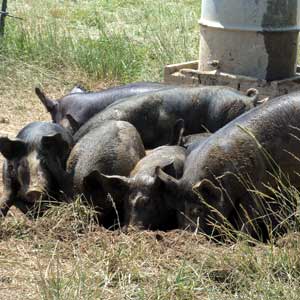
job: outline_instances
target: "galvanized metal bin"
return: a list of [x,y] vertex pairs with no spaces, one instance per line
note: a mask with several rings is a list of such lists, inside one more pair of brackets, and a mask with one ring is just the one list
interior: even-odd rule
[[300,5],[298,0],[202,0],[202,15],[200,21],[200,47],[199,72],[218,70],[222,72],[237,75],[249,76],[254,78],[263,79],[270,81],[293,77],[296,73],[297,54],[300,11]]

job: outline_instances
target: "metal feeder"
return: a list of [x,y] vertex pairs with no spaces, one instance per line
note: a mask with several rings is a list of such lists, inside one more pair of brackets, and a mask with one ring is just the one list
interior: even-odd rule
[[275,96],[287,93],[294,90],[300,89],[300,76],[297,64],[298,35],[300,27],[300,5],[298,0],[202,0],[202,13],[200,21],[200,43],[199,60],[175,65],[169,65],[165,67],[165,82],[198,85],[228,85],[243,91],[255,86],[260,92],[262,96]]

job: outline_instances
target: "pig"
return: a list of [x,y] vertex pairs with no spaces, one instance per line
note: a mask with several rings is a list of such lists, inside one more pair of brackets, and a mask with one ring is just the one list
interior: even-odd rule
[[187,157],[182,178],[178,180],[157,169],[156,174],[160,179],[162,192],[167,203],[182,212],[185,218],[179,218],[180,227],[188,226],[192,229],[197,229],[207,234],[212,234],[214,230],[214,225],[228,223],[236,229],[263,240],[270,238],[270,234],[279,234],[284,230],[281,221],[291,216],[295,211],[295,205],[293,198],[284,200],[287,187],[299,188],[300,154],[299,130],[300,126],[300,92],[295,92],[271,100],[260,106],[253,109],[234,120],[208,138],[205,142],[196,147]]
[[201,133],[208,130],[214,132],[238,116],[256,106],[258,102],[258,92],[252,89],[248,91],[246,96],[231,88],[218,86],[212,87],[192,87],[194,88],[181,87],[159,91],[148,94],[130,97],[123,101],[111,105],[105,110],[95,115],[76,132],[73,139],[77,141],[88,132],[106,120],[121,120],[126,121],[134,125],[140,134],[146,149],[152,149],[163,145],[170,144],[170,137],[178,119],[182,119],[185,124],[185,134]]
[[130,174],[130,177],[120,176],[113,175],[109,176],[102,174],[102,177],[106,177],[106,183],[111,191],[121,187],[124,206],[124,221],[125,225],[132,225],[141,229],[162,230],[168,230],[177,228],[176,210],[172,209],[164,204],[166,203],[161,200],[160,187],[159,183],[156,179],[155,172],[156,167],[160,167],[170,175],[179,179],[182,175],[185,158],[185,148],[178,146],[163,146],[147,152],[147,156],[140,160]]
[[[51,115],[52,121],[61,125],[69,130],[73,133],[82,125],[94,115],[101,111],[114,102],[126,97],[145,93],[147,92],[159,90],[168,87],[168,85],[151,82],[138,82],[135,83],[119,86],[96,92],[86,92],[81,86],[75,86],[69,94],[58,100],[53,100],[46,96],[40,88],[36,88],[35,91],[38,97],[47,110]],[[75,120],[71,124],[67,116],[70,116],[71,120]]]
[[[67,162],[66,172],[61,168],[56,168],[51,172],[56,173],[58,179],[61,178],[61,189],[70,197],[83,194],[87,202],[96,210],[98,222],[108,228],[114,225],[117,221],[122,223],[123,215],[123,204],[119,201],[122,190],[117,186],[112,191],[106,184],[106,178],[102,177],[101,174],[128,176],[139,160],[145,156],[145,150],[140,136],[133,125],[127,122],[110,120],[105,122],[95,129],[91,131],[76,143],[71,152]],[[53,165],[58,165],[58,163],[54,162],[49,164],[49,168]],[[111,200],[108,194],[110,194],[114,203]],[[51,161],[51,156],[47,161]]]
[[[0,151],[5,159],[3,166],[3,181],[4,189],[3,196],[0,201],[0,213],[1,217],[5,216],[12,205],[14,205],[25,213],[34,208],[38,201],[50,198],[59,198],[60,192],[58,185],[52,174],[46,166],[44,153],[45,149],[60,161],[60,166],[65,166],[69,154],[73,145],[73,140],[71,135],[63,128],[59,125],[45,122],[32,122],[23,128],[17,135],[15,139],[10,139],[7,137],[0,137]],[[33,210],[33,216],[37,216],[38,212]],[[56,169],[56,166],[51,167]]]

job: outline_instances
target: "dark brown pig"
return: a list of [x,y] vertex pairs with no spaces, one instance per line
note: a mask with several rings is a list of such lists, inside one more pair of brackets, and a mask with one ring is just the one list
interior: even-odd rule
[[167,206],[165,202],[161,199],[161,191],[160,182],[156,176],[155,171],[158,166],[170,175],[180,179],[182,175],[185,158],[185,148],[178,146],[163,146],[147,152],[147,156],[140,160],[130,175],[130,177],[101,175],[106,178],[106,183],[110,190],[121,188],[123,192],[120,196],[123,197],[125,218],[125,224],[136,226],[142,229],[163,230],[167,230],[177,228],[176,210],[171,207]]
[[[117,221],[122,222],[123,207],[123,203],[119,201],[121,199],[120,194],[122,191],[117,184],[114,189],[110,189],[106,183],[106,179],[99,174],[103,173],[111,175],[116,175],[128,176],[136,164],[145,154],[145,150],[140,136],[133,125],[127,122],[119,121],[107,121],[97,128],[91,131],[76,143],[72,151],[67,162],[67,168],[65,173],[62,177],[63,170],[59,169],[53,170],[53,173],[57,172],[57,177],[64,179],[60,182],[64,183],[61,188],[71,196],[79,195],[83,194],[88,202],[93,206],[98,213],[100,223],[107,227],[115,225]],[[109,193],[112,197],[107,197]]]
[[[82,125],[94,115],[101,111],[114,102],[127,97],[144,93],[158,90],[169,87],[168,85],[150,82],[139,82],[115,87],[97,92],[86,92],[81,86],[75,86],[69,94],[58,100],[53,100],[48,97],[38,88],[35,89],[37,95],[50,114],[54,123],[57,123],[71,131],[73,133]],[[70,125],[70,119],[74,121]]]
[[296,92],[281,97],[275,98],[239,117],[215,133],[190,153],[186,161],[183,176],[179,181],[159,170],[157,172],[162,184],[162,192],[170,205],[176,206],[186,217],[180,220],[182,228],[188,225],[192,228],[211,234],[215,223],[221,224],[228,221],[236,228],[256,237],[264,239],[281,225],[281,221],[288,218],[293,214],[295,207],[293,199],[284,199],[288,187],[300,188],[299,174],[300,170],[300,144],[299,140],[300,130],[300,93]]
[[126,121],[134,125],[140,134],[146,149],[152,149],[158,146],[169,144],[175,125],[178,119],[182,119],[185,124],[185,133],[190,134],[203,132],[207,129],[212,132],[217,130],[238,116],[255,106],[258,102],[258,94],[256,90],[249,90],[249,96],[245,96],[232,88],[216,86],[217,87],[195,87],[193,88],[181,87],[159,91],[143,95],[131,97],[111,105],[105,110],[99,113],[92,118],[78,130],[74,136],[75,142],[88,132],[106,120],[121,120]]
[[205,133],[201,133],[184,136],[180,137],[179,144],[180,145],[185,148],[187,149],[187,154],[188,154],[202,143],[208,139],[212,134],[213,133],[203,132]]
[[[0,215],[5,216],[13,204],[25,213],[34,208],[37,202],[42,203],[38,200],[44,200],[49,198],[58,199],[60,196],[59,184],[46,166],[46,157],[44,153],[46,147],[48,152],[54,159],[60,161],[59,166],[65,166],[69,154],[73,144],[72,138],[66,130],[57,124],[42,122],[32,122],[20,131],[15,139],[11,139],[4,137],[0,137],[0,151],[6,159],[3,165],[3,174],[4,194],[0,202]],[[57,165],[53,165],[52,168],[55,169]],[[36,210],[33,214],[37,214]]]

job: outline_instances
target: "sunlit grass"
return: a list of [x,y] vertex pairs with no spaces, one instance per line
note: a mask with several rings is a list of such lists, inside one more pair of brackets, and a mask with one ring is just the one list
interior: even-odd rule
[[56,77],[62,76],[66,73],[84,73],[92,80],[106,80],[124,82],[139,80],[161,80],[163,68],[166,64],[195,59],[198,51],[198,20],[200,12],[200,6],[199,1],[187,1],[183,2],[169,1],[68,1],[23,1],[15,3],[8,3],[11,13],[23,17],[22,21],[7,18],[5,37],[1,42],[0,58],[3,63],[0,72],[4,75],[9,75],[19,66],[24,72],[28,72],[41,81],[55,71]]

